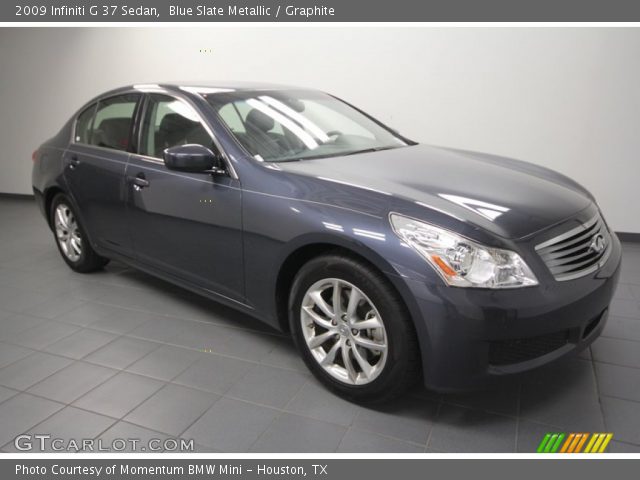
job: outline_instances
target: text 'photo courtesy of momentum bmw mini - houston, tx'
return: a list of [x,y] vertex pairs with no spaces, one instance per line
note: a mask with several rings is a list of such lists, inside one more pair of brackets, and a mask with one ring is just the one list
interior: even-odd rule
[[417,144],[353,106],[329,94],[300,88],[223,82],[205,85],[163,84],[134,85],[108,92],[83,105],[54,138],[43,143],[33,154],[33,191],[65,261],[75,272],[94,272],[113,258],[252,315],[278,330],[290,331],[307,366],[324,385],[348,399],[363,402],[387,402],[420,380],[430,389],[446,392],[472,389],[581,351],[600,336],[619,275],[622,248],[591,194],[573,180],[545,168],[497,156]]

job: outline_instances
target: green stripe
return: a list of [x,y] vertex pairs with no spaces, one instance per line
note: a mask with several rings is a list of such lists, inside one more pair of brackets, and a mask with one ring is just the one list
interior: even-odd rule
[[551,434],[549,433],[547,433],[544,437],[537,449],[537,453],[543,453],[546,445],[550,438],[551,438]]
[[551,453],[551,449],[553,446],[558,435],[557,433],[554,433],[551,437],[545,448],[544,453]]
[[544,449],[545,446],[551,436],[551,434],[549,433],[547,433],[542,440],[537,449],[537,453],[543,453]]
[[565,434],[564,433],[560,433],[562,434],[559,434],[558,438],[550,453],[556,453],[559,448],[561,444],[563,439],[565,438]]

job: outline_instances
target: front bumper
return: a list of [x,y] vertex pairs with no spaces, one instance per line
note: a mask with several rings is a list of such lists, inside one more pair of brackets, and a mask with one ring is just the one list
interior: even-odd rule
[[607,320],[609,306],[617,284],[621,260],[621,246],[616,236],[612,235],[612,251],[607,262],[599,271],[579,279],[564,282],[550,281],[535,287],[505,290],[453,288],[442,285],[429,285],[418,280],[404,279],[414,301],[414,316],[422,350],[424,380],[426,387],[438,391],[458,391],[478,388],[507,375],[527,371],[584,349],[599,336]]

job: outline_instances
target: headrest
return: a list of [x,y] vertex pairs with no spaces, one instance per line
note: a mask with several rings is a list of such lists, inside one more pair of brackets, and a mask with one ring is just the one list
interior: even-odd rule
[[112,131],[116,129],[123,130],[123,129],[128,131],[132,120],[127,117],[122,117],[120,118],[106,118],[102,120],[97,128],[103,130],[108,129]]
[[246,123],[251,126],[260,130],[266,133],[274,128],[275,122],[273,118],[259,110],[255,109],[251,109],[246,118]]
[[178,131],[181,132],[191,129],[197,123],[177,113],[168,113],[163,117],[159,126],[159,130],[166,132]]
[[97,129],[100,133],[100,142],[105,146],[126,149],[128,145],[128,140],[131,123],[131,119],[127,117],[121,118],[106,118],[101,121]]
[[304,103],[300,100],[295,98],[288,98],[280,100],[283,102],[281,103],[283,103],[295,111],[299,113],[304,111],[305,107]]

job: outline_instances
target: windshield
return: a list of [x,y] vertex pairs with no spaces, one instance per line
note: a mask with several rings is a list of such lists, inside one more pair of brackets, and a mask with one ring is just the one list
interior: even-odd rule
[[206,96],[207,100],[238,141],[252,156],[261,161],[288,161],[338,156],[408,146],[407,142],[347,104],[327,94],[315,91],[293,90],[220,92]]

